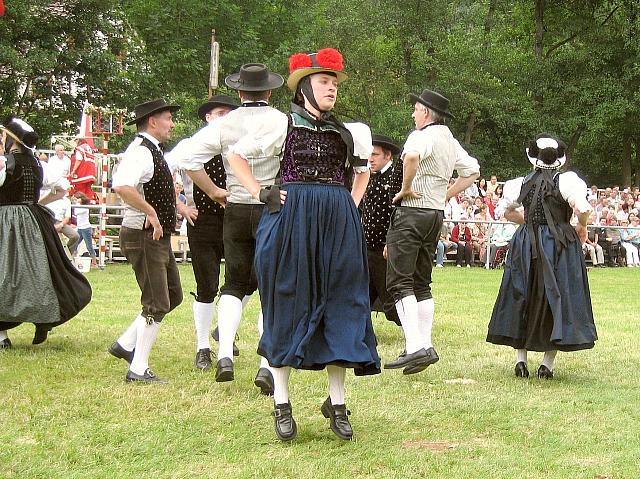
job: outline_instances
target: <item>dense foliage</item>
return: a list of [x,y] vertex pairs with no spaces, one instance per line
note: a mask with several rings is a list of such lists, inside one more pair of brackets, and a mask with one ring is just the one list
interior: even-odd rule
[[[261,61],[285,76],[289,54],[333,45],[342,51],[350,78],[342,90],[337,112],[344,117],[368,122],[374,131],[390,134],[401,141],[412,128],[407,94],[431,87],[450,97],[455,119],[450,122],[454,133],[480,161],[484,175],[497,174],[501,179],[527,170],[522,144],[541,130],[559,135],[570,145],[570,165],[598,184],[638,184],[640,180],[640,116],[639,7],[636,0],[482,0],[430,0],[283,0],[230,2],[218,0],[105,0],[33,1],[6,0],[6,15],[0,18],[0,114],[17,113],[32,121],[43,137],[73,129],[85,98],[93,104],[131,109],[134,103],[162,95],[183,105],[175,138],[191,133],[198,125],[194,112],[207,95],[211,32],[214,28],[221,47],[219,83],[243,63]],[[274,92],[273,104],[286,110],[291,93],[283,89]],[[125,135],[116,146],[122,146],[131,136]]]

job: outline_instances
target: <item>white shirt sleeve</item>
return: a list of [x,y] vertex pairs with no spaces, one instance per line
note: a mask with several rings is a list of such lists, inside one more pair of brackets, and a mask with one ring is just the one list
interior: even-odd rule
[[503,195],[500,201],[498,207],[499,211],[504,211],[509,208],[517,208],[522,205],[516,201],[520,195],[521,189],[523,183],[524,177],[519,177],[514,179],[506,181],[503,187]]
[[560,192],[564,199],[568,202],[571,207],[575,209],[580,213],[584,213],[594,211],[587,199],[588,189],[586,183],[574,172],[569,171],[559,175],[558,184]]
[[241,138],[234,144],[229,146],[229,152],[237,154],[246,160],[252,158],[261,158],[279,155],[283,149],[288,129],[288,116],[274,109],[272,116],[270,115],[262,121],[251,124],[246,126],[247,134]]
[[404,160],[405,155],[412,152],[418,154],[420,159],[421,160],[427,157],[432,153],[433,147],[432,141],[428,135],[424,135],[421,131],[417,130],[411,133],[405,142],[401,156]]
[[126,150],[120,163],[116,171],[113,176],[112,187],[129,186],[136,188],[141,184],[147,183],[153,177],[154,167],[152,155],[148,148],[141,146],[141,139],[136,139]]
[[480,169],[478,160],[470,156],[466,150],[462,147],[458,141],[454,138],[453,140],[455,145],[456,157],[455,169],[460,177],[468,177],[474,174],[479,173]]
[[214,157],[222,153],[221,134],[219,118],[201,129],[192,136],[181,141],[165,157],[170,165],[175,164],[182,169],[192,171],[197,171],[204,168],[204,164],[210,161]]
[[60,176],[60,172],[55,167],[53,168],[45,162],[40,162],[43,170],[43,182],[42,189],[47,190],[55,190],[59,189],[64,190],[68,190],[70,187],[70,183],[66,177]]
[[6,159],[4,156],[0,155],[0,159],[4,160],[5,166],[4,165],[1,171],[0,169],[0,186],[2,186],[3,185],[6,178]]

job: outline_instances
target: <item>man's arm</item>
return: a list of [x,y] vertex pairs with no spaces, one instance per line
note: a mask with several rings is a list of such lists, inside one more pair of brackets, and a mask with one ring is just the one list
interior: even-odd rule
[[198,170],[185,170],[194,183],[208,195],[212,199],[220,204],[224,207],[226,204],[226,199],[230,194],[227,190],[219,187],[213,182],[203,168]]
[[413,151],[405,154],[403,158],[403,180],[401,189],[394,197],[392,201],[394,204],[406,197],[411,198],[420,198],[423,193],[412,191],[411,186],[417,172],[420,159],[419,153]]
[[163,230],[161,226],[155,209],[147,202],[144,199],[134,187],[130,186],[117,186],[113,188],[116,193],[120,195],[123,201],[129,205],[143,212],[147,215],[147,221],[153,228],[153,240],[159,240],[163,235]]
[[358,207],[366,191],[367,186],[370,178],[370,171],[367,167],[367,170],[359,173],[354,171],[354,176],[351,194],[355,204],[357,208]]
[[519,224],[524,224],[524,216],[523,212],[517,209],[516,207],[508,206],[505,210],[504,217],[505,215],[505,219],[511,222]]

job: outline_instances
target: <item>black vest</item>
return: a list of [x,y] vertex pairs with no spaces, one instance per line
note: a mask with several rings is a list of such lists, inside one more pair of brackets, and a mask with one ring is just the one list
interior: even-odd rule
[[[384,173],[372,173],[362,204],[362,216],[363,228],[368,249],[376,251],[383,249],[386,242],[386,236],[393,210],[392,201],[393,197],[398,193],[401,188],[402,180],[402,164],[390,166]],[[397,169],[400,169],[400,176],[397,175]]]
[[[224,214],[224,208],[217,202],[213,200],[201,189],[193,182],[193,199],[198,211],[198,215],[220,215]],[[222,155],[217,155],[204,165],[204,170],[215,185],[221,188],[226,188],[226,176],[223,162]]]
[[38,202],[43,180],[43,171],[41,166],[32,153],[11,153],[6,156],[6,177],[4,183],[0,188],[0,204],[8,204],[23,203],[34,204]]
[[176,197],[172,175],[162,153],[147,137],[141,136],[142,140],[142,145],[149,149],[152,155],[154,166],[154,173],[150,181],[142,185],[146,202],[150,204],[155,210],[163,229],[163,234],[168,237],[175,231],[176,221]]

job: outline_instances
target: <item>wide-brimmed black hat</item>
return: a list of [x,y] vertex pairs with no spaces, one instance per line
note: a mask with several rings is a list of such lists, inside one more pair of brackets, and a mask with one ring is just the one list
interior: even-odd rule
[[409,96],[413,103],[418,102],[426,106],[443,115],[452,118],[456,118],[448,111],[449,103],[449,99],[434,91],[426,89],[419,96],[412,93]]
[[221,106],[228,107],[233,110],[240,106],[237,101],[233,99],[229,96],[220,94],[221,95],[215,95],[210,97],[208,101],[204,103],[199,107],[197,112],[198,116],[202,121],[206,121],[206,114],[215,108]]
[[137,124],[152,115],[168,110],[172,112],[172,113],[180,109],[180,105],[168,104],[165,99],[161,98],[136,105],[134,109],[135,118],[125,124],[130,125]]
[[232,74],[225,78],[225,84],[229,87],[235,90],[246,91],[263,91],[272,90],[280,87],[284,84],[284,80],[282,76],[276,73],[271,72],[266,65],[259,63],[249,63],[241,66],[240,71]]
[[4,131],[15,141],[26,147],[31,149],[35,148],[38,139],[38,135],[28,123],[14,116],[9,116],[0,126],[0,132]]
[[389,137],[384,135],[378,134],[372,134],[372,143],[374,146],[377,145],[385,149],[390,151],[392,155],[397,155],[400,151],[400,147]]

